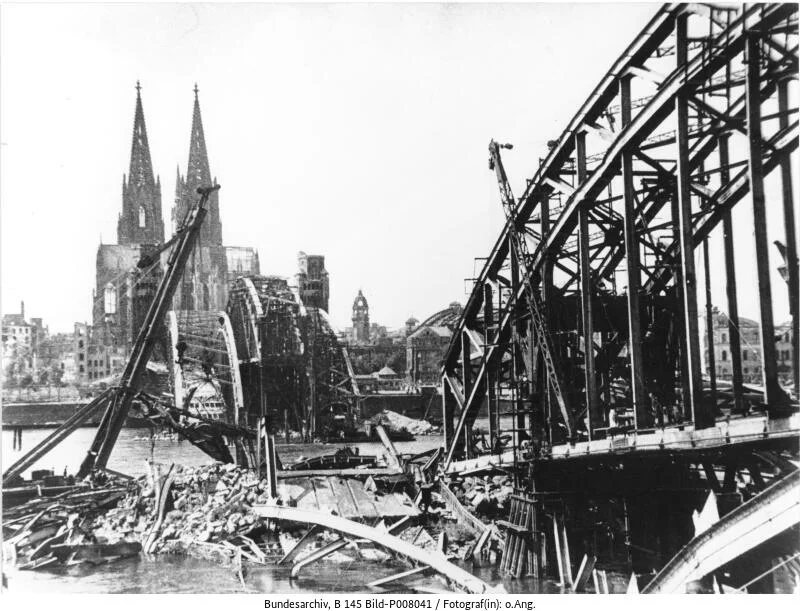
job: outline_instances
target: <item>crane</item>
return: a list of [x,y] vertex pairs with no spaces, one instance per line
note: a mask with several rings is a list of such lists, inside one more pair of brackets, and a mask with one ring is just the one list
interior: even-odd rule
[[3,483],[7,483],[27,469],[62,441],[90,416],[105,405],[105,411],[91,446],[78,471],[78,477],[83,478],[93,470],[105,467],[134,399],[140,390],[142,379],[156,340],[157,332],[162,326],[207,212],[205,207],[211,194],[219,189],[219,184],[209,187],[201,187],[197,190],[200,197],[197,206],[192,209],[173,238],[159,249],[159,253],[174,245],[168,259],[165,273],[157,289],[140,330],[119,384],[103,393],[84,407],[10,467],[3,473]]
[[542,315],[542,307],[537,290],[534,286],[527,263],[530,259],[526,239],[520,236],[516,226],[516,202],[504,168],[500,154],[501,149],[513,149],[513,144],[501,144],[492,139],[489,144],[489,168],[495,171],[501,196],[502,203],[509,229],[510,256],[516,259],[524,271],[523,283],[537,346],[542,356],[549,385],[555,395],[566,429],[567,437],[572,438],[574,431],[572,412],[563,391],[564,387],[555,362],[555,356],[545,320]]

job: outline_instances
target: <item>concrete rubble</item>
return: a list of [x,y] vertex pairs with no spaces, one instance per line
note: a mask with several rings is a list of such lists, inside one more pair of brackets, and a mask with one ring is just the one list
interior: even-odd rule
[[514,493],[512,477],[508,475],[497,475],[491,476],[487,475],[482,477],[476,476],[466,476],[452,483],[450,487],[463,506],[476,516],[484,520],[493,519],[506,514],[508,510],[509,498]]
[[381,425],[385,427],[387,431],[402,432],[406,432],[415,436],[433,434],[437,429],[425,420],[419,420],[410,418],[396,412],[389,410],[384,410],[369,419],[369,423],[374,426]]

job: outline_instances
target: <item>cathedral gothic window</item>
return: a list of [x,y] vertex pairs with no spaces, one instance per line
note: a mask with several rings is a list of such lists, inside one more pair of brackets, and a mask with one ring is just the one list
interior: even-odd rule
[[143,206],[139,206],[139,227],[142,228],[146,227],[146,212],[144,207]]
[[115,288],[113,284],[109,282],[105,287],[104,292],[104,310],[105,314],[115,314],[117,310],[117,297]]

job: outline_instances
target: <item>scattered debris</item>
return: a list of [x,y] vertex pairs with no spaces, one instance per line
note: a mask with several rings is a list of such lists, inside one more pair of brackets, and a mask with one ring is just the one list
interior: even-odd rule
[[370,418],[368,422],[374,426],[382,425],[389,433],[406,433],[413,436],[432,434],[435,430],[433,426],[425,420],[418,420],[412,419],[390,410],[384,410]]
[[453,482],[450,487],[459,502],[469,510],[474,515],[483,519],[494,519],[508,512],[509,498],[514,492],[512,478],[508,475],[487,475],[482,477],[474,476],[467,476]]

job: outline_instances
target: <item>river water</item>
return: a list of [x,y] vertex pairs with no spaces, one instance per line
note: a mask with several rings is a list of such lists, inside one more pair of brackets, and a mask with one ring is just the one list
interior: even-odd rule
[[[248,565],[243,584],[233,570],[213,562],[188,557],[162,555],[128,559],[95,568],[84,565],[32,571],[19,571],[5,567],[10,592],[65,593],[241,593],[245,591],[263,593],[366,592],[365,583],[404,569],[396,564],[361,560],[339,563],[322,561],[295,580],[290,579],[289,567]],[[149,458],[164,464],[174,463],[192,467],[209,463],[211,459],[187,442],[162,439],[151,440],[147,429],[123,429],[109,461],[109,468],[134,476],[145,475]],[[53,469],[56,473],[75,472],[92,441],[96,429],[79,429],[24,474],[28,478],[32,469]],[[278,444],[276,449],[282,461],[288,465],[299,458],[328,454],[346,445],[358,445],[362,455],[380,454],[384,451],[380,443],[343,444]],[[558,592],[558,587],[552,582],[537,582],[531,579],[502,580],[494,569],[473,569],[476,575],[494,584],[502,582],[509,592]],[[23,430],[21,451],[13,449],[12,431],[2,431],[2,465],[6,468],[52,431],[42,429]],[[395,444],[400,453],[411,454],[442,446],[442,436],[421,436],[413,442],[399,442]],[[443,587],[438,582],[431,580],[431,587]]]

